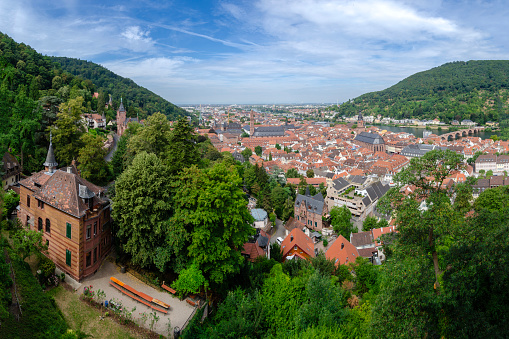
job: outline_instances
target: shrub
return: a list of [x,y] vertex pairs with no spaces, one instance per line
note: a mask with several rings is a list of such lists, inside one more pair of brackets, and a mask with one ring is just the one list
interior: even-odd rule
[[41,274],[45,281],[48,277],[49,277],[55,273],[55,265],[53,261],[48,258],[44,256],[43,256],[39,262],[38,266],[38,270],[40,270]]
[[328,241],[325,237],[323,240],[323,246],[327,246],[328,245]]

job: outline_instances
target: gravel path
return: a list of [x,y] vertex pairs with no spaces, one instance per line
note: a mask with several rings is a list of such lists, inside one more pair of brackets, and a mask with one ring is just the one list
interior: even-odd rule
[[[147,285],[129,273],[120,273],[118,266],[106,260],[96,274],[82,281],[82,286],[87,286],[92,285],[94,291],[100,289],[106,292],[106,300],[115,299],[121,301],[123,305],[129,310],[136,307],[133,317],[136,320],[141,318],[140,313],[150,313],[154,311],[147,306],[123,294],[109,284],[110,277],[114,277],[137,290],[166,303],[171,306],[167,314],[156,311],[157,316],[160,318],[154,329],[157,333],[168,337],[168,322],[170,319],[172,328],[177,327],[182,328],[185,323],[195,309],[186,302],[181,300],[166,292],[161,292]],[[149,321],[147,321],[144,327],[149,328]],[[77,292],[82,293],[83,288]]]

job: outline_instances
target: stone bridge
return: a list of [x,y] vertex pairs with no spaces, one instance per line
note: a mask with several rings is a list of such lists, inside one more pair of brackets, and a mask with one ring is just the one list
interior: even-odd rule
[[474,136],[483,130],[484,130],[485,127],[472,127],[474,128],[464,129],[440,135],[441,140],[448,141],[450,141],[461,138],[461,137]]

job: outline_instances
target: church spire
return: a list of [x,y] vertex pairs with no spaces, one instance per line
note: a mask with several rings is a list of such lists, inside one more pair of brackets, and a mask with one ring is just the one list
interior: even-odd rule
[[50,143],[45,163],[43,164],[45,167],[47,173],[53,174],[58,164],[56,161],[52,144],[52,134],[50,130]]

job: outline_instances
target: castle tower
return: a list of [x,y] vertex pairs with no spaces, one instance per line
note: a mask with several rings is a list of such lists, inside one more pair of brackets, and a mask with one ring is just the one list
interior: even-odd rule
[[254,112],[252,109],[250,112],[250,137],[253,137],[254,133]]
[[117,125],[117,133],[120,137],[123,133],[125,128],[126,115],[126,112],[124,107],[123,104],[122,99],[121,97],[121,102],[118,110],[117,111],[117,119],[116,117]]

